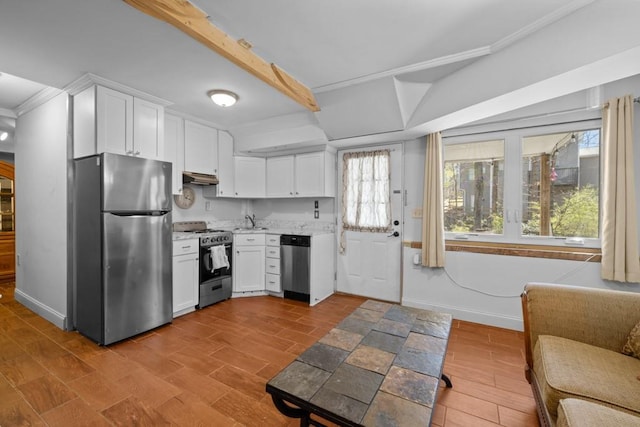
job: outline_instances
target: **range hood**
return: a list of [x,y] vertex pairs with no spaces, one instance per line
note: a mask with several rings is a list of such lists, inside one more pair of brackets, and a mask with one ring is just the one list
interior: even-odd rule
[[211,175],[193,172],[189,172],[185,171],[183,174],[183,183],[186,183],[196,185],[215,185],[219,183],[218,179],[216,175]]

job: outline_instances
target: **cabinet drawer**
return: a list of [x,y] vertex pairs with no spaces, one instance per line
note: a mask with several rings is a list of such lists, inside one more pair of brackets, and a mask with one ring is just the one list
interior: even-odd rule
[[234,244],[241,246],[248,246],[265,245],[265,235],[256,233],[257,234],[238,234],[234,235]]
[[266,290],[274,292],[280,292],[281,288],[280,275],[267,273],[266,276],[266,282],[265,284]]
[[279,259],[280,259],[280,247],[273,247],[267,246],[266,249],[266,257],[270,258]]
[[197,253],[199,249],[199,239],[189,239],[187,240],[179,240],[173,241],[173,254],[174,256],[192,253]]
[[265,267],[266,273],[276,274],[280,275],[280,260],[278,259],[270,258],[266,258]]
[[266,245],[271,246],[280,246],[280,235],[275,235],[271,234],[266,236]]

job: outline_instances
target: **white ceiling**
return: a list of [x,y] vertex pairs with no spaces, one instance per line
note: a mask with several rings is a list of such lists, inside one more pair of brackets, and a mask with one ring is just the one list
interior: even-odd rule
[[[426,95],[436,85],[453,75],[514,46],[565,19],[590,11],[594,15],[601,0],[542,0],[523,2],[508,0],[466,0],[448,1],[408,0],[334,0],[312,1],[280,0],[191,0],[210,16],[210,21],[235,39],[244,38],[252,44],[254,52],[269,62],[273,62],[311,89],[317,97],[321,111],[315,115],[168,24],[146,15],[119,0],[33,0],[29,1],[3,1],[0,8],[0,71],[40,84],[0,79],[0,109],[11,110],[45,85],[61,89],[88,72],[161,98],[171,103],[170,109],[205,121],[232,132],[237,141],[256,141],[261,131],[279,123],[278,138],[288,139],[282,129],[288,126],[297,130],[295,143],[347,140],[365,135],[403,132],[432,118],[415,117],[417,109],[432,112],[424,106]],[[216,88],[229,89],[239,94],[240,100],[233,108],[222,109],[213,105],[206,96],[207,91]],[[639,3],[631,0],[607,0],[607,10]]]

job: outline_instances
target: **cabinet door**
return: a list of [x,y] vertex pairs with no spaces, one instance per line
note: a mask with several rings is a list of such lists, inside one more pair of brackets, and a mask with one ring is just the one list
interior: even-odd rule
[[191,121],[185,120],[185,171],[207,174],[217,174],[217,163],[218,139],[217,130]]
[[295,195],[299,197],[316,196],[324,196],[324,152],[306,154],[296,155],[295,160],[295,182],[296,188]]
[[134,98],[133,119],[133,155],[151,159],[164,160],[164,107],[138,98]]
[[96,122],[97,142],[96,147],[98,153],[106,152],[118,154],[133,154],[133,111],[134,107],[133,102],[133,96],[127,95],[114,90],[99,86],[97,87]]
[[174,314],[181,311],[194,308],[198,303],[199,294],[198,291],[198,254],[187,254],[185,255],[174,256],[173,263],[173,310]]
[[235,246],[234,253],[233,289],[234,292],[257,291],[265,290],[265,246]]
[[266,159],[266,197],[294,197],[294,156],[284,156],[282,157],[274,157]]
[[234,152],[233,141],[231,135],[223,131],[218,131],[218,177],[219,183],[217,186],[217,195],[221,197],[234,197],[234,163],[233,156]]
[[184,170],[184,121],[180,118],[175,116],[165,115],[165,160],[172,163],[172,194],[181,194],[183,185],[182,178],[182,174]]
[[264,158],[245,157],[234,157],[235,168],[234,175],[235,193],[236,197],[249,198],[258,198],[265,197],[265,167],[266,163]]

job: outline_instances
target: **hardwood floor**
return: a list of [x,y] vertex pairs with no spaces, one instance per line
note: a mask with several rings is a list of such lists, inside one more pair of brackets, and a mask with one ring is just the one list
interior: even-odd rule
[[[189,426],[294,426],[298,423],[281,415],[274,407],[265,389],[265,382],[323,335],[365,300],[354,296],[335,295],[313,308],[297,302],[270,297],[239,298],[223,302],[175,319],[172,324],[108,347],[101,347],[75,332],[64,332],[13,300],[13,285],[0,285],[0,390],[0,426],[153,426],[166,425]],[[441,388],[432,423],[438,426],[538,426],[534,400],[523,373],[523,333],[454,320],[444,371],[453,381],[453,389]]]

